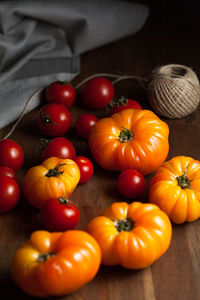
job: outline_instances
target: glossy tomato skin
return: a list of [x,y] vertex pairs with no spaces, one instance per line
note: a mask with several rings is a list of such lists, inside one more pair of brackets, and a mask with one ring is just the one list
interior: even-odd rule
[[38,115],[38,126],[40,130],[44,135],[52,137],[64,135],[69,129],[71,125],[71,115],[69,111],[64,105],[60,104],[56,104],[52,103],[54,104],[48,104],[41,108]]
[[91,220],[87,227],[87,231],[94,237],[101,247],[102,253],[102,264],[107,265],[120,265],[129,269],[140,269],[149,266],[163,255],[169,247],[172,235],[172,225],[167,215],[156,206],[148,203],[134,202],[130,204],[123,202],[116,202],[106,209],[98,216]]
[[96,161],[104,168],[110,170],[122,171],[128,169],[134,169],[145,175],[152,173],[161,165],[168,155],[169,147],[168,137],[169,135],[169,129],[168,125],[156,116],[152,111],[146,110],[140,110],[126,109],[107,118],[99,120],[92,128],[89,139],[89,144],[91,152]]
[[40,211],[41,220],[46,229],[50,230],[51,231],[65,231],[70,229],[74,229],[77,225],[79,221],[80,217],[80,214],[78,209],[73,203],[73,202],[67,199],[61,197],[59,198],[52,198],[45,202]]
[[79,136],[84,139],[88,139],[92,128],[96,123],[98,121],[97,117],[93,114],[85,114],[81,116],[77,119],[75,126],[76,131]]
[[167,161],[165,161],[157,170],[152,179],[150,183],[149,190],[149,201],[157,205],[160,209],[164,211],[172,221],[177,224],[181,224],[185,222],[192,222],[200,218],[200,161],[186,156],[176,156]]
[[59,158],[66,159],[70,159],[74,160],[74,159],[76,155],[76,151],[72,143],[67,139],[63,137],[56,137],[48,143],[46,147],[42,153],[42,159],[43,161],[49,158],[54,156]]
[[126,109],[142,109],[142,107],[136,100],[128,99],[127,98],[127,102],[124,104],[120,104],[114,103],[113,107],[110,110],[110,115],[114,114]]
[[103,77],[95,77],[87,82],[83,90],[82,95],[83,101],[85,105],[89,108],[94,109],[100,109],[106,106],[110,103],[113,98],[114,94],[114,88],[111,82],[107,79]]
[[6,166],[0,166],[0,176],[3,175],[8,176],[14,179],[15,180],[17,180],[17,178],[16,174],[13,169],[10,168]]
[[94,173],[94,168],[92,163],[87,157],[83,156],[77,156],[74,161],[75,161],[78,166],[80,170],[80,177],[79,184],[82,184],[88,182],[92,177]]
[[19,169],[22,165],[24,160],[24,155],[23,151],[21,147],[18,143],[13,140],[9,139],[3,139],[5,140],[0,140],[0,165],[9,167],[15,171]]
[[12,178],[8,176],[2,175],[0,175],[0,213],[8,212],[9,211],[13,208],[15,207],[19,200],[20,196],[20,189],[18,183]]
[[117,183],[117,187],[120,193],[124,196],[128,198],[133,199],[137,198],[143,195],[145,191],[146,187],[146,182],[144,176],[139,172],[135,170],[131,169],[127,169],[127,170],[122,171],[118,178]]
[[21,246],[13,255],[11,263],[11,275],[16,284],[27,294],[33,296],[38,297],[63,296],[74,292],[86,284],[94,278],[99,269],[101,261],[101,251],[99,246],[95,239],[86,232],[78,230],[71,230],[63,232],[51,232],[40,230],[32,233],[30,239]]
[[74,104],[76,98],[76,94],[75,90],[71,84],[63,81],[58,81],[51,83],[46,89],[46,96],[47,102],[52,103],[57,103],[65,105],[68,109],[69,108]]
[[56,157],[51,157],[46,160],[40,165],[35,166],[29,169],[24,178],[22,184],[23,192],[25,197],[33,206],[37,208],[41,208],[44,203],[48,200],[52,198],[65,197],[69,197],[76,187],[79,181],[80,177],[80,171],[78,166],[73,160],[69,159],[60,159]]

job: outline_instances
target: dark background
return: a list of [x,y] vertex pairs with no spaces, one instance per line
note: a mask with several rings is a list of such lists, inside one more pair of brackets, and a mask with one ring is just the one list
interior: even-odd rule
[[[151,23],[159,26],[158,30],[171,30],[175,32],[187,32],[191,31],[195,33],[199,32],[200,27],[199,16],[199,1],[192,0],[192,1],[162,1],[157,0],[153,1],[143,1],[138,0],[137,2],[145,4],[149,6],[151,14],[149,19],[147,23]],[[129,1],[131,2],[135,2],[137,1]]]

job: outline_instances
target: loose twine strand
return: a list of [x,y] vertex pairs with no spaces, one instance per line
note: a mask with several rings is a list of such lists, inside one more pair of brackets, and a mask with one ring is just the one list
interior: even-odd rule
[[12,127],[11,129],[3,139],[7,139],[13,132],[25,114],[29,106],[33,100],[43,89],[44,88],[41,88],[35,92],[28,100],[25,105],[24,108],[19,117]]
[[[145,90],[146,88],[144,83],[147,83],[148,81],[147,79],[142,77],[131,75],[122,75],[106,73],[96,73],[86,78],[76,85],[75,85],[74,89],[77,90],[82,86],[88,81],[93,78],[98,77],[102,77],[117,78],[111,82],[114,85],[119,82],[123,80],[132,79],[138,81]],[[26,113],[30,105],[35,98],[36,97],[43,91],[44,91],[46,87],[45,87],[37,90],[27,101],[22,112],[21,113],[19,117],[14,124],[10,130],[6,135],[6,136],[2,138],[2,140],[5,139],[9,138]]]

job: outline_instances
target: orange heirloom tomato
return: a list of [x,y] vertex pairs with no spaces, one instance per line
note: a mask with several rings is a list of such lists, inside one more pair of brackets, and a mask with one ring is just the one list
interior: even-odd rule
[[180,224],[186,222],[190,222],[194,221],[200,217],[200,161],[194,160],[193,158],[182,156],[177,156],[164,163],[157,171],[151,181],[149,191],[149,201],[159,206],[169,217],[174,223]]
[[172,233],[172,228],[171,223],[167,215],[154,204],[145,204],[138,202],[134,202],[130,205],[124,202],[120,203],[114,203],[101,214],[92,220],[87,227],[87,231],[96,239],[100,246],[102,251],[102,263],[105,265],[120,265],[126,268],[133,269],[138,269],[147,267],[164,254],[170,245]]
[[99,268],[101,261],[101,251],[97,243],[94,238],[84,231],[74,230],[67,231],[64,233],[51,233],[42,230],[40,231],[35,231],[27,242],[20,247],[14,254],[11,264],[11,275],[16,284],[26,293],[30,295],[40,297],[59,296],[71,293],[75,291],[93,279]]
[[41,165],[35,166],[28,170],[24,178],[22,186],[24,195],[27,200],[36,208],[41,208],[42,204],[50,198],[69,197],[77,185],[79,181],[80,177],[80,171],[78,166],[73,160],[69,159],[60,159],[56,157],[51,157],[44,161]]
[[152,111],[146,110],[141,110],[127,109],[115,114],[110,117],[99,120],[93,127],[90,134],[89,143],[92,154],[98,163],[105,169],[121,171],[127,169],[134,169],[140,172],[144,175],[151,173],[159,167],[167,157],[169,149],[168,139],[169,131],[168,125],[159,119]]

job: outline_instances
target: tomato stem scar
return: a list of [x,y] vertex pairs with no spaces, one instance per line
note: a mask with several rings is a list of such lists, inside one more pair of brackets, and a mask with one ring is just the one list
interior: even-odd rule
[[40,254],[37,259],[38,262],[44,262],[48,259],[54,257],[56,254],[52,252],[50,252],[48,253]]
[[130,218],[126,219],[116,220],[114,222],[114,225],[118,232],[125,231],[131,231],[134,227],[135,222],[131,219]]
[[118,137],[119,140],[123,143],[123,142],[127,142],[131,141],[134,137],[131,131],[128,129],[122,126],[121,126],[123,129],[120,133]]

